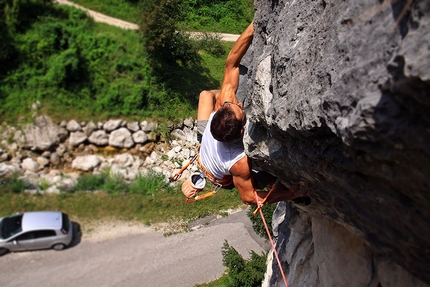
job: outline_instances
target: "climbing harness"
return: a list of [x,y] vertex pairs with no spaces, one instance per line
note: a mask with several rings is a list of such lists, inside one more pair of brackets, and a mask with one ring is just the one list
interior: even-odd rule
[[285,287],[288,287],[288,285],[285,274],[280,261],[279,256],[272,238],[266,221],[262,210],[262,207],[271,193],[275,188],[276,184],[278,183],[278,179],[277,179],[266,196],[262,201],[260,201],[256,191],[254,188],[254,192],[256,199],[257,205],[257,209],[252,213],[254,217],[259,210],[260,214],[262,220],[265,227],[265,229],[271,244],[273,252],[275,255],[283,280],[285,284]]
[[[206,171],[202,165],[201,165],[198,160],[198,165],[200,169],[204,172],[200,173],[211,182],[211,184],[215,186],[213,191],[208,192],[203,194],[199,194],[192,197],[186,199],[186,203],[192,203],[202,199],[207,198],[214,195],[219,192],[223,185],[214,178],[211,174]],[[174,175],[169,178],[170,183],[171,182],[179,180],[183,173],[190,165],[194,163],[199,156],[199,148],[201,147],[198,147],[195,154],[186,165],[185,165]]]
[[215,185],[226,186],[228,186],[232,184],[233,182],[233,178],[231,175],[227,175],[220,179],[215,178],[203,165],[200,160],[200,156],[198,156],[197,159],[197,164],[200,169],[208,180]]

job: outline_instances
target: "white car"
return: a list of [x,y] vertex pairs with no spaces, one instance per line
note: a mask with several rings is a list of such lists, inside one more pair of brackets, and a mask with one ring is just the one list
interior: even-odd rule
[[29,250],[44,249],[52,248],[56,250],[62,250],[70,244],[73,238],[73,230],[72,223],[67,214],[57,211],[39,211],[35,212],[27,212],[0,218],[0,256],[8,252]]

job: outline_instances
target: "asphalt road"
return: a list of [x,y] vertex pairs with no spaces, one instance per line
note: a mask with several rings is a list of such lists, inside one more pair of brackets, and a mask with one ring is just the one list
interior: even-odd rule
[[142,234],[120,235],[95,242],[83,239],[78,244],[62,251],[47,250],[27,252],[11,253],[0,257],[0,286],[38,286],[81,286],[125,286],[129,287],[138,286],[195,286],[196,284],[207,283],[220,277],[226,268],[222,265],[221,249],[225,240],[239,252],[244,258],[249,258],[249,253],[252,249],[259,254],[268,249],[267,243],[253,232],[251,222],[246,215],[246,211],[241,211],[227,217],[219,219],[207,218],[194,223],[194,231],[166,237],[161,233],[152,231]]

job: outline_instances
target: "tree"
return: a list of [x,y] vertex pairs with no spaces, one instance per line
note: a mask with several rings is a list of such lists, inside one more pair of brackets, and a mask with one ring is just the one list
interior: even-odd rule
[[229,287],[254,287],[261,286],[261,283],[264,278],[264,274],[266,269],[266,254],[260,255],[257,254],[253,251],[250,252],[251,256],[250,260],[244,260],[240,254],[232,247],[231,247],[226,240],[222,248],[223,261],[223,265],[227,268],[227,272],[230,280]]
[[195,49],[187,34],[177,31],[177,23],[185,19],[186,15],[186,9],[181,0],[144,0],[141,7],[142,11],[141,16],[142,20],[139,27],[142,37],[142,44],[150,66],[158,76],[163,75],[165,70],[173,69],[178,65],[187,66],[191,62],[197,60],[197,54]]

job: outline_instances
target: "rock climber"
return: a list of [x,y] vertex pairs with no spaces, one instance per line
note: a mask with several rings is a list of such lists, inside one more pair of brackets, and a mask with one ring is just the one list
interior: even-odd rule
[[[257,195],[260,202],[266,197],[267,193],[263,188],[270,188],[276,181],[275,177],[265,172],[256,172],[252,170],[251,159],[244,153],[243,136],[246,117],[242,103],[237,100],[236,93],[239,83],[239,75],[240,61],[247,51],[252,42],[254,30],[254,23],[252,22],[241,35],[231,49],[226,60],[223,82],[220,90],[206,90],[201,92],[199,97],[197,121],[198,139],[201,143],[199,154],[197,161],[198,165],[208,180],[217,185],[226,187],[232,184],[236,187],[243,202],[247,204],[257,204],[257,199],[253,191],[257,189]],[[277,183],[265,203],[273,203],[286,200],[291,200],[304,195],[304,191],[300,189],[298,185],[294,185],[289,189],[280,183]],[[183,184],[182,192],[189,198],[195,196],[198,190],[188,183]]]

